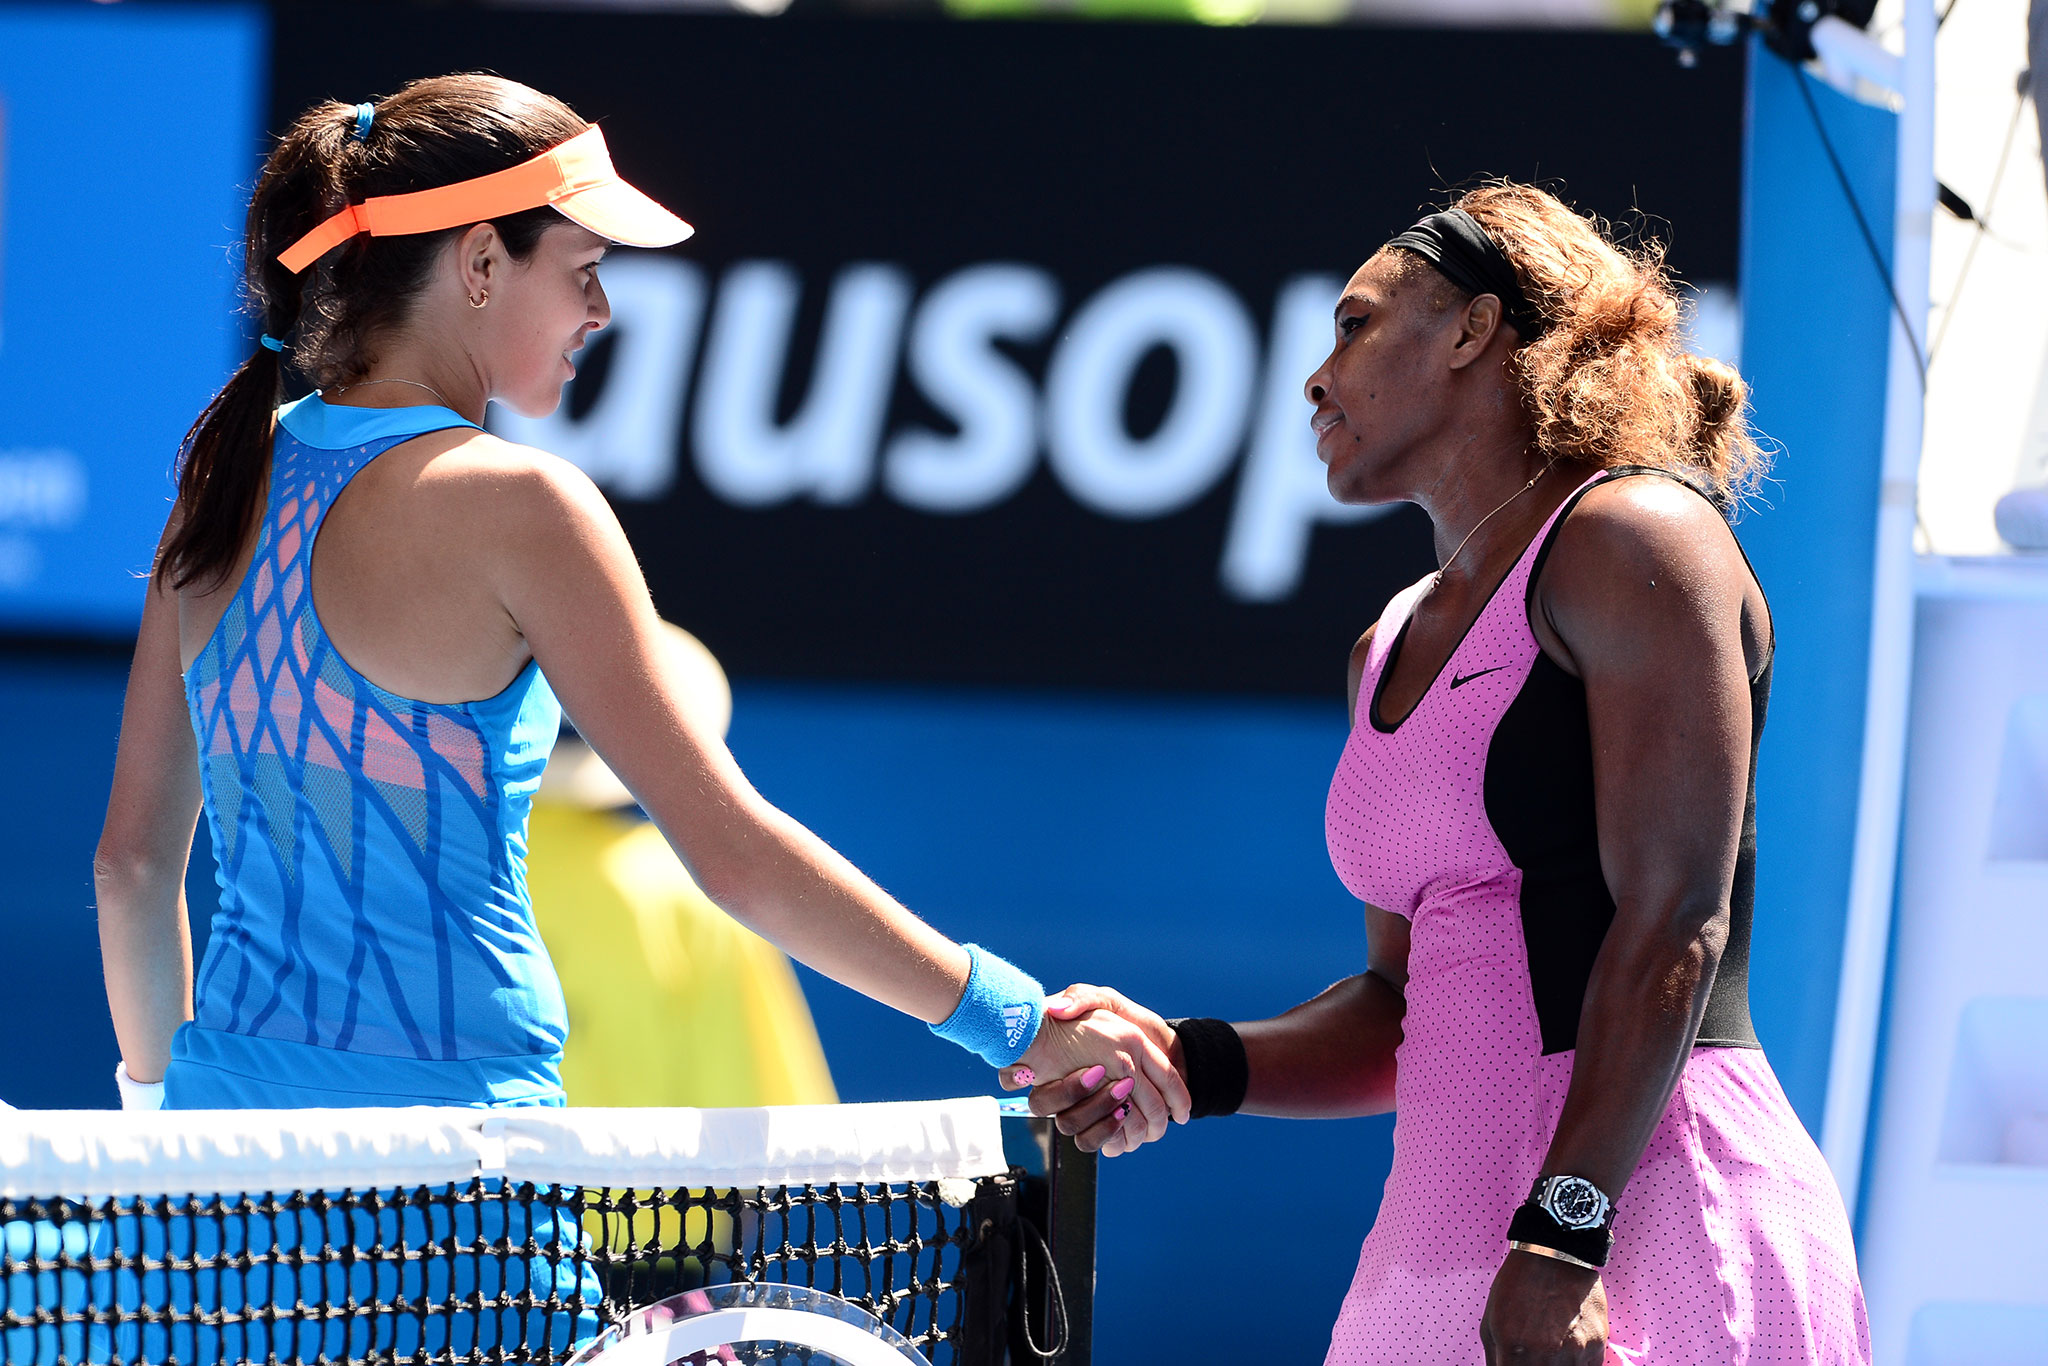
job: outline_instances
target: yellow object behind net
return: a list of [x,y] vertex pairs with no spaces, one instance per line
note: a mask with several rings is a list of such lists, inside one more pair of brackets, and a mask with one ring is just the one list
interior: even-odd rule
[[834,1103],[837,1097],[816,1029],[792,967],[779,950],[723,913],[698,888],[656,827],[643,820],[537,799],[532,810],[528,878],[536,917],[561,979],[568,1006],[570,1034],[561,1071],[571,1105],[734,1107]]

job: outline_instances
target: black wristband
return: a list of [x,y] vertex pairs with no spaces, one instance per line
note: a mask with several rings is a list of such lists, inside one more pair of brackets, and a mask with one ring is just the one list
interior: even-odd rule
[[1248,1060],[1241,1038],[1229,1022],[1208,1018],[1186,1018],[1167,1021],[1179,1038],[1186,1082],[1191,1096],[1191,1119],[1235,1114],[1244,1103],[1249,1081]]
[[1606,1265],[1614,1237],[1610,1226],[1587,1229],[1570,1229],[1559,1222],[1548,1211],[1532,1202],[1519,1207],[1512,1218],[1507,1234],[1508,1241],[1530,1243],[1564,1253],[1597,1267]]

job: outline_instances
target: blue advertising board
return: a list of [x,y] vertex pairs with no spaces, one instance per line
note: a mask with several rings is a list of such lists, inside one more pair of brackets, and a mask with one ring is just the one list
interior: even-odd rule
[[118,635],[133,631],[142,600],[142,581],[168,509],[177,445],[195,416],[231,371],[245,343],[235,315],[235,254],[264,95],[265,20],[255,7],[152,8],[52,5],[0,8],[0,632]]
[[[1854,837],[1868,671],[1871,581],[1885,406],[1885,341],[1890,315],[1885,264],[1873,261],[1858,232],[1850,191],[1880,242],[1891,241],[1896,114],[1850,101],[1758,45],[1750,60],[1746,138],[1742,286],[1742,371],[1752,386],[1756,425],[1779,448],[1770,484],[1738,530],[1770,598],[1776,642],[1774,693],[1757,771],[1758,888],[1751,985],[1755,1024],[1791,1103],[1818,1139],[1828,1076]],[[1837,181],[1821,139],[1823,126],[1848,182]],[[1812,107],[1799,92],[1807,81]]]

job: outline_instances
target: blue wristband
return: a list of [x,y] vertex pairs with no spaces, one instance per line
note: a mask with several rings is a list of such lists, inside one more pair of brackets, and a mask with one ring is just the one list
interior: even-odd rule
[[945,1021],[929,1026],[936,1035],[964,1047],[999,1068],[1013,1064],[1032,1046],[1043,1017],[1044,993],[1041,984],[1017,967],[974,944],[965,944],[971,963],[969,978],[959,1004]]

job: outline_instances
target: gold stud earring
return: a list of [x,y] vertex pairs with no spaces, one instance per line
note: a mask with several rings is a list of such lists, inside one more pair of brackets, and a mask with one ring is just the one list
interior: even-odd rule
[[487,304],[489,295],[488,287],[480,291],[481,297],[469,298],[468,302],[471,307],[480,309]]

